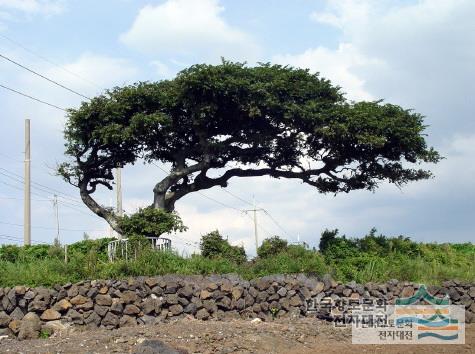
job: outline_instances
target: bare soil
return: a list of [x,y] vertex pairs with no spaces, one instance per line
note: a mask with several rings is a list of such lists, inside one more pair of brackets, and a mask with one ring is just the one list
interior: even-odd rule
[[[333,324],[312,318],[296,319],[280,319],[275,321],[254,323],[249,320],[203,321],[185,318],[180,320],[155,325],[128,327],[110,331],[103,329],[84,331],[73,329],[67,330],[45,339],[23,341],[7,338],[0,339],[0,353],[146,353],[145,351],[139,351],[145,340],[158,340],[176,349],[182,349],[184,353],[283,353],[289,354],[306,353],[412,353],[475,353],[475,324],[466,324],[466,345],[351,345],[351,329],[335,328]],[[165,353],[160,350],[147,353]]]

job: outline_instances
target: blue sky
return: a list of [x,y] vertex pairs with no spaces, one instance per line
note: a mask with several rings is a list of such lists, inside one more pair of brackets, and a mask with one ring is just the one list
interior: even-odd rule
[[[468,0],[375,1],[371,0],[313,1],[228,1],[222,0],[114,1],[0,0],[0,53],[29,66],[87,95],[94,95],[109,87],[145,80],[158,80],[172,77],[177,71],[197,62],[218,63],[221,57],[252,63],[263,61],[309,68],[332,80],[353,100],[384,99],[425,114],[429,134],[428,141],[447,158],[434,168],[435,179],[411,184],[401,190],[385,183],[374,193],[360,191],[338,196],[320,195],[307,186],[291,181],[256,178],[231,181],[229,191],[248,201],[255,197],[257,204],[269,211],[285,233],[266,214],[259,215],[260,238],[275,234],[316,245],[323,228],[337,228],[349,236],[362,236],[373,226],[386,235],[403,234],[420,241],[453,242],[474,241],[475,191],[474,183],[475,126],[471,99],[475,90],[475,23],[475,2]],[[107,225],[79,203],[77,191],[53,175],[53,166],[62,160],[64,113],[11,93],[2,89],[0,95],[0,214],[0,242],[10,242],[22,237],[23,220],[21,182],[22,167],[23,119],[27,117],[32,119],[32,158],[34,189],[32,239],[41,242],[51,242],[55,234],[51,199],[54,189],[60,192],[61,239],[68,243],[82,238],[83,230],[96,237],[108,234]],[[217,188],[186,197],[176,207],[190,231],[174,237],[176,248],[189,253],[194,249],[183,241],[197,242],[203,233],[217,228],[229,237],[232,243],[244,245],[249,253],[253,254],[253,229],[251,220],[236,210],[249,207],[237,198]],[[76,107],[81,99],[30,74],[3,60],[0,64],[0,83],[63,107]],[[125,210],[129,213],[152,202],[152,186],[164,175],[157,167],[140,165],[126,168],[123,173]],[[105,205],[113,204],[114,193],[100,191],[97,198]],[[8,38],[58,64],[54,65],[11,42]]]

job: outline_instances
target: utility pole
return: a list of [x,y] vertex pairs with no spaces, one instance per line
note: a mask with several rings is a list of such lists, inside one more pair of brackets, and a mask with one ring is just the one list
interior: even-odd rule
[[121,168],[117,166],[116,171],[116,184],[117,188],[116,188],[117,208],[117,213],[119,217],[123,217],[122,194],[122,187]]
[[[121,168],[117,166],[116,171],[116,199],[117,214],[120,218],[121,217],[123,216],[122,195],[122,187]],[[118,232],[117,235],[120,240],[122,237]]]
[[30,157],[30,119],[25,119],[25,150],[24,173],[24,245],[31,245],[31,182],[31,173],[30,166],[31,162]]
[[54,196],[53,203],[55,217],[56,221],[56,225],[57,229],[56,237],[55,241],[59,244],[60,244],[60,237],[59,212],[58,201],[56,193]]
[[258,225],[257,212],[259,211],[263,211],[263,209],[259,208],[256,207],[255,198],[253,198],[253,209],[248,209],[243,211],[246,212],[253,212],[254,230],[255,238],[256,256],[259,245],[258,236]]

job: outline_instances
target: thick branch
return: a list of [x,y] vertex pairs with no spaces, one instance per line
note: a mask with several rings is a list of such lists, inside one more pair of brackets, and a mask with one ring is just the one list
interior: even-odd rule
[[86,182],[82,181],[79,185],[81,198],[85,204],[92,212],[106,220],[113,230],[122,235],[122,230],[120,229],[116,215],[112,212],[103,207],[96,202],[91,196],[91,192],[88,190]]

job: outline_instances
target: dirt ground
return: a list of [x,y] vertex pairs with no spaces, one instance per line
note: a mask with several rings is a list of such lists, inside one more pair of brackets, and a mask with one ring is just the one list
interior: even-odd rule
[[183,353],[284,353],[288,354],[307,353],[413,353],[475,353],[475,324],[466,325],[466,345],[351,345],[351,329],[336,328],[330,323],[311,318],[282,320],[254,323],[248,320],[210,321],[200,321],[192,319],[184,319],[162,324],[121,328],[113,331],[100,329],[92,331],[67,330],[50,338],[24,341],[7,338],[0,339],[0,353],[7,353],[176,353],[176,351],[144,351],[143,346],[151,340],[158,340]]

